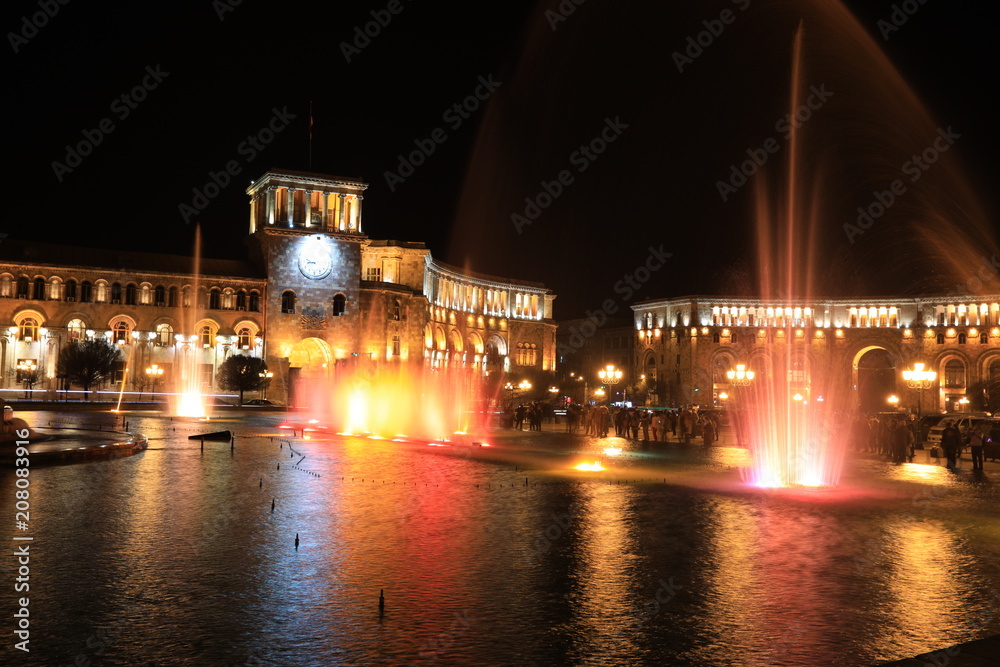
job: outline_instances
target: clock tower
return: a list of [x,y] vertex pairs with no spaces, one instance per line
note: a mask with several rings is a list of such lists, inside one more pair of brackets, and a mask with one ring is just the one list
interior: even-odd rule
[[271,393],[276,396],[286,394],[291,404],[295,397],[288,394],[304,380],[332,378],[337,365],[356,355],[360,348],[362,321],[360,284],[363,247],[367,238],[362,231],[362,200],[367,184],[358,180],[311,173],[272,169],[251,184],[247,191],[250,198],[250,257],[261,267],[267,278],[264,317],[267,363],[276,371]]

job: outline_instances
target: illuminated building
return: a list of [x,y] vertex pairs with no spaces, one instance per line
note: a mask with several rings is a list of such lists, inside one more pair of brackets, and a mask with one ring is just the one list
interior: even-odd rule
[[[171,391],[174,370],[185,359],[195,364],[203,392],[213,392],[218,365],[231,353],[264,357],[275,375],[267,396],[280,402],[289,401],[297,377],[335,377],[338,367],[350,364],[421,363],[441,368],[458,365],[482,372],[508,370],[517,365],[542,371],[555,370],[555,325],[552,319],[553,294],[540,284],[471,273],[436,261],[423,243],[371,239],[364,233],[362,209],[366,184],[359,180],[272,169],[250,185],[250,253],[247,261],[197,259],[152,253],[93,250],[14,240],[0,241],[0,388],[20,388],[17,365],[26,360],[36,363],[40,376],[34,387],[40,398],[54,398],[61,385],[55,369],[61,347],[87,338],[104,338],[122,347],[132,372],[125,384],[142,375],[134,370],[156,364],[165,371],[159,385]],[[123,382],[124,368],[112,382]]]

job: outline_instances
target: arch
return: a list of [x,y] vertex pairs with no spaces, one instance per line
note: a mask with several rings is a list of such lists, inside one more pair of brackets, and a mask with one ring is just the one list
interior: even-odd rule
[[485,350],[484,344],[482,338],[478,333],[473,331],[469,333],[467,339],[468,349],[479,355],[483,354]]
[[447,341],[444,330],[441,326],[436,326],[434,330],[434,337],[436,349],[440,351],[443,351],[447,349]]
[[333,296],[332,303],[332,315],[335,317],[343,316],[346,312],[347,296],[339,291]]
[[136,283],[128,282],[125,287],[124,303],[127,305],[133,305],[133,306],[137,304],[137,288]]
[[281,313],[286,314],[293,314],[295,311],[295,305],[296,299],[294,291],[290,290],[286,290],[281,295],[280,301]]
[[289,368],[300,369],[303,374],[322,374],[329,367],[333,360],[333,356],[329,344],[322,339],[312,337],[299,340],[292,348],[289,355]]
[[122,286],[120,282],[115,282],[110,285],[110,303],[114,304],[118,304],[122,303]]
[[66,326],[67,334],[67,341],[70,343],[74,343],[79,342],[85,339],[85,334],[87,327],[85,320],[78,318],[74,318],[69,321]]
[[878,345],[868,345],[857,351],[852,359],[852,385],[858,389],[856,393],[859,409],[868,412],[876,412],[886,410],[888,396],[896,394],[897,358],[885,347]]
[[427,323],[424,328],[424,341],[426,349],[432,349],[434,342],[434,336],[433,329],[430,323]]
[[38,277],[34,279],[32,286],[32,299],[37,300],[46,300],[45,289],[47,284],[45,278]]
[[448,347],[451,352],[456,353],[460,353],[464,352],[464,342],[461,333],[456,329],[452,329],[448,336]]
[[[161,284],[159,284],[154,287],[153,291],[154,297],[154,301],[155,305],[161,307],[166,305],[166,288]],[[176,292],[174,289],[174,293]]]

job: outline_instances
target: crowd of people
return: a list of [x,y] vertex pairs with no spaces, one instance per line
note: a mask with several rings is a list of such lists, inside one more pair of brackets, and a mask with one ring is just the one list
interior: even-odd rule
[[896,462],[912,461],[916,444],[920,438],[918,423],[902,416],[884,417],[859,414],[852,425],[852,440],[856,451],[874,453]]
[[573,404],[567,407],[566,422],[566,433],[578,433],[598,437],[608,437],[613,430],[615,436],[650,442],[667,442],[673,440],[689,444],[700,437],[705,445],[712,445],[717,439],[719,432],[719,414],[715,412],[708,413],[700,412],[695,407],[686,407],[676,410],[657,410],[609,405],[586,405]]

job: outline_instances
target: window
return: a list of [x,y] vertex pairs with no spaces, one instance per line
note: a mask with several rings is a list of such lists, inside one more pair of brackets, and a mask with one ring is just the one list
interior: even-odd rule
[[988,344],[988,333],[984,332],[980,334],[980,341],[979,339],[980,344]]
[[122,295],[122,288],[120,284],[116,282],[111,285],[111,294],[110,298],[112,304],[117,304],[121,303]]
[[536,364],[537,358],[537,350],[535,344],[525,343],[518,343],[515,358],[515,364],[523,366],[531,366]]
[[154,289],[154,302],[156,306],[164,306],[166,302],[166,291],[163,285],[157,285]]
[[167,305],[170,307],[176,307],[178,304],[178,292],[176,286],[171,286],[168,291],[168,300]]
[[253,345],[253,333],[249,327],[243,327],[237,332],[239,349],[248,350]]
[[65,300],[68,302],[73,302],[77,300],[77,282],[74,280],[70,280],[66,282],[65,293]]
[[945,335],[943,334],[937,334],[936,339],[938,345],[943,345],[945,342]]
[[295,312],[295,305],[296,301],[294,291],[289,290],[282,293],[281,298],[281,313],[290,314]]
[[252,291],[249,296],[249,306],[248,310],[251,312],[259,312],[260,308],[259,309],[260,296],[258,292]]
[[93,297],[92,284],[88,281],[83,281],[80,285],[80,302],[85,303],[90,303]]
[[125,301],[126,305],[136,305],[136,284],[128,283],[125,289]]
[[159,347],[168,347],[172,344],[173,336],[173,332],[172,327],[168,324],[160,324],[156,326],[156,333],[155,344]]
[[959,333],[958,338],[958,343],[961,344],[965,344],[967,341],[967,334],[965,333]]
[[221,308],[220,295],[220,290],[217,288],[212,288],[209,294],[209,298],[208,307],[210,309],[217,310]]
[[240,311],[245,311],[247,307],[247,294],[245,290],[239,290],[236,294],[236,309]]
[[27,299],[29,292],[29,283],[28,278],[21,276],[17,282],[16,297],[20,299]]
[[45,300],[45,280],[41,278],[36,278],[33,282],[33,291],[32,298],[36,300]]
[[399,336],[393,336],[392,341],[392,355],[397,358],[401,353],[401,344]]
[[960,360],[952,359],[945,364],[945,387],[954,388],[958,388],[965,387],[965,366]]
[[19,340],[26,342],[31,342],[39,339],[39,324],[36,319],[29,317],[22,320],[19,325]]
[[212,345],[212,339],[213,339],[211,326],[206,325],[201,327],[199,331],[199,336],[200,342],[203,348],[210,348]]
[[84,338],[86,327],[84,322],[78,319],[74,319],[69,322],[67,326],[67,338],[69,343],[76,343],[82,341]]
[[129,325],[124,321],[119,321],[113,325],[113,340],[115,344],[122,345],[126,344],[128,342],[129,330]]
[[393,301],[392,316],[392,320],[397,321],[401,320],[401,302],[397,299]]
[[381,282],[381,267],[368,267],[366,270],[366,275],[365,280],[372,281]]
[[346,309],[346,295],[339,293],[333,297],[333,309],[332,314],[336,317],[345,315]]

